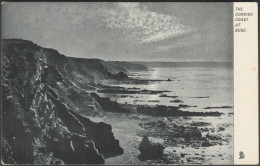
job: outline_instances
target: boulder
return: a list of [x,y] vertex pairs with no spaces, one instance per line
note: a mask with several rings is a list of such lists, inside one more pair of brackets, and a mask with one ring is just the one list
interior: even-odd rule
[[214,145],[207,141],[204,142],[202,142],[202,147],[207,147],[212,146]]
[[142,153],[139,155],[139,159],[142,160],[153,160],[162,159],[163,155],[164,146],[158,143],[155,143],[151,142],[147,136],[144,136],[141,143],[139,147],[139,151]]

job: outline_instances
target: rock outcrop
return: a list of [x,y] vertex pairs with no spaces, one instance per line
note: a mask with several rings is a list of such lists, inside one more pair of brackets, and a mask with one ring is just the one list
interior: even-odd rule
[[111,101],[110,98],[106,97],[101,97],[97,94],[95,93],[91,93],[91,95],[100,105],[104,110],[104,111],[111,112],[117,112],[126,113],[130,113],[130,111],[129,110],[124,108],[121,106],[115,101]]
[[163,158],[163,154],[164,146],[159,143],[155,143],[151,142],[147,136],[144,136],[140,144],[139,149],[139,151],[142,153],[139,155],[139,159],[142,160],[152,160],[161,159]]
[[[88,90],[96,89],[91,85],[95,81],[96,74],[88,70],[84,70],[80,66],[70,62],[67,57],[58,53],[56,50],[43,48],[29,41],[14,39],[2,40],[2,132],[2,159],[5,164],[11,164],[15,163],[20,164],[100,164],[104,163],[104,158],[119,155],[123,153],[123,149],[119,146],[119,141],[113,136],[111,125],[103,123],[94,123],[84,115],[102,114],[103,108],[89,95]],[[105,77],[105,73],[99,70],[100,79]]]
[[139,64],[136,64],[128,62],[118,62],[106,61],[99,59],[88,59],[78,58],[68,57],[67,59],[69,63],[79,68],[79,70],[87,72],[94,76],[95,80],[96,81],[104,79],[116,79],[118,80],[127,79],[128,77],[126,73],[131,70],[147,70],[147,67],[143,65]]
[[158,117],[162,117],[179,116],[217,116],[215,117],[220,116],[223,114],[219,112],[197,112],[183,111],[179,109],[183,107],[169,106],[159,105],[153,106],[141,105],[143,106],[138,106],[136,110],[137,113],[142,114],[154,116]]

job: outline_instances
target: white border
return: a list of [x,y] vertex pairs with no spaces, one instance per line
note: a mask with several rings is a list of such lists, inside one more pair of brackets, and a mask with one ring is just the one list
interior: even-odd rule
[[[234,164],[259,164],[259,151],[258,118],[258,3],[254,2],[235,2],[233,6],[234,32]],[[248,21],[242,22],[240,27],[236,27],[236,7],[243,7],[243,12],[253,12],[253,16],[248,17]],[[247,28],[247,32],[235,32],[235,29],[243,27],[242,28]],[[245,159],[239,159],[239,151],[243,151],[245,155]]]

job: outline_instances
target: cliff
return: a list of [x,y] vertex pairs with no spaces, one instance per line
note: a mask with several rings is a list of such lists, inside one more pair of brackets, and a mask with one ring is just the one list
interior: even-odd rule
[[[128,62],[127,62],[105,61],[100,59],[87,59],[79,58],[67,57],[68,60],[70,64],[77,66],[79,70],[87,72],[94,76],[95,81],[98,81],[104,79],[127,79],[127,75],[125,74],[131,71],[137,71],[135,70],[141,71],[149,69],[145,66],[141,64],[136,64]],[[125,75],[122,74],[124,73]]]
[[111,72],[114,73],[119,71],[123,72],[134,71],[143,71],[148,70],[148,67],[142,64],[138,64],[129,62],[121,61],[103,61],[103,65]]
[[[123,153],[123,149],[119,146],[119,141],[113,136],[111,125],[100,122],[96,123],[87,118],[86,115],[91,115],[102,114],[103,109],[88,92],[95,89],[95,83],[103,79],[127,79],[126,73],[130,66],[124,68],[124,64],[112,63],[96,59],[89,59],[85,60],[74,58],[68,58],[57,51],[52,49],[43,48],[29,41],[14,39],[2,40],[2,100],[2,159],[4,163],[9,164],[13,163],[22,164],[91,164],[100,164],[104,163],[104,158],[120,155]],[[140,69],[146,69],[142,65]]]

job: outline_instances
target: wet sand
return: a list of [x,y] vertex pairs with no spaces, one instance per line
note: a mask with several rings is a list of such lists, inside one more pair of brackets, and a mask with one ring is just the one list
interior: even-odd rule
[[138,149],[140,143],[142,139],[142,137],[138,136],[136,132],[144,130],[138,125],[141,121],[138,117],[138,119],[133,118],[136,116],[130,116],[123,113],[106,113],[105,117],[103,118],[91,118],[91,120],[98,122],[102,121],[108,123],[112,125],[112,130],[115,136],[115,138],[119,140],[120,147],[121,146],[124,150],[124,154],[118,156],[105,159],[105,163],[108,164],[146,164],[137,158],[140,153]]
[[[102,121],[108,123],[112,125],[112,129],[115,136],[119,141],[120,145],[124,150],[124,154],[118,156],[105,159],[105,164],[233,164],[233,125],[230,121],[234,116],[208,117],[191,117],[187,118],[183,117],[168,118],[162,117],[154,117],[130,114],[118,113],[105,113],[104,118],[91,118],[92,120],[97,121]],[[211,135],[217,135],[221,137],[225,141],[221,141],[221,144],[217,144],[213,146],[205,147],[194,147],[185,143],[177,144],[173,146],[165,143],[165,135],[168,135],[162,131],[158,133],[160,134],[155,135],[151,134],[150,130],[154,131],[154,129],[145,129],[139,124],[144,124],[150,122],[158,122],[162,121],[166,123],[174,123],[178,125],[188,126],[192,124],[198,124],[198,129],[201,129],[202,137],[205,137],[208,132]],[[142,134],[145,134],[149,136],[150,140],[160,142],[165,146],[164,153],[164,161],[160,160],[146,161],[140,161],[138,157],[140,153],[138,149],[140,143],[142,139]],[[209,129],[207,132],[203,130],[205,127]],[[224,128],[223,130],[219,130],[220,127]]]

